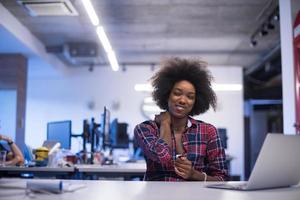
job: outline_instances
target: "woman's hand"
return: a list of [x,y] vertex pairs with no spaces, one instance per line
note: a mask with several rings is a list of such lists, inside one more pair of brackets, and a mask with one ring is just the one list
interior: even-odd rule
[[12,141],[12,139],[4,135],[1,135],[0,133],[0,140],[4,140],[4,141],[8,142]]
[[170,127],[171,121],[171,117],[169,113],[169,112],[166,111],[164,112],[159,113],[161,114],[155,115],[155,122],[159,124],[160,125],[169,125]]
[[155,115],[155,122],[160,125],[159,137],[165,141],[168,145],[171,149],[172,148],[172,144],[171,129],[171,117],[169,113],[170,112],[162,112],[158,115]]
[[175,164],[175,173],[185,179],[192,179],[194,172],[194,170],[192,166],[192,162],[189,160],[188,160],[186,156],[181,156],[177,158],[176,157]]

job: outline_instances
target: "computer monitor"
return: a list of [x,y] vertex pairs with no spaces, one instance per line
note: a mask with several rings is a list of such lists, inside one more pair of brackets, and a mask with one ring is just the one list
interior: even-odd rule
[[51,122],[47,123],[47,140],[60,142],[61,146],[61,148],[70,149],[71,145],[71,133],[72,135],[71,127],[72,125],[71,120],[66,120],[68,121],[61,121]]
[[119,123],[117,118],[111,122],[110,137],[111,135],[111,144],[112,148],[128,148],[129,146],[129,139],[127,131],[128,124],[126,123]]
[[224,149],[227,149],[227,139],[228,141],[227,133],[227,129],[225,128],[217,128],[218,133],[222,142],[222,144]]
[[101,132],[102,132],[103,142],[103,148],[105,149],[107,147],[111,147],[111,143],[110,130],[110,111],[105,107],[104,106],[104,111],[102,115]]

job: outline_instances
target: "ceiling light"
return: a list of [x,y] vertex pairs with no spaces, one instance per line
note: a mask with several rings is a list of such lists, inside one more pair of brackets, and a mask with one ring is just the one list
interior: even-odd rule
[[273,17],[273,18],[275,21],[279,21],[279,14],[277,12]]
[[109,51],[111,52],[107,52],[108,59],[112,68],[113,71],[118,71],[119,69],[119,65],[116,58],[114,51]]
[[[264,22],[260,24],[252,34],[250,37],[250,46],[253,47],[257,45],[257,40],[254,38],[257,38],[258,34],[260,36],[267,36],[272,29],[273,31],[276,27],[276,24],[279,19],[279,8],[278,6],[261,22]],[[266,13],[265,15],[267,15]]]
[[98,37],[103,47],[107,54],[108,60],[112,69],[115,71],[117,71],[119,70],[119,66],[115,53],[112,48],[105,32],[103,27],[102,26],[98,26],[96,30]]
[[148,104],[152,103],[155,103],[152,97],[145,97],[144,99],[144,103],[150,103]]
[[134,87],[135,91],[148,92],[152,92],[153,90],[152,86],[149,84],[136,84]]
[[214,91],[241,91],[243,88],[244,87],[240,84],[212,84],[212,87]]
[[98,26],[96,29],[97,34],[100,41],[103,47],[107,54],[108,58],[109,61],[111,66],[114,71],[118,71],[119,67],[119,65],[116,58],[115,54],[111,46],[107,36],[105,32],[103,27],[102,26]]
[[267,25],[267,27],[269,30],[273,30],[275,27],[276,26],[272,23],[270,21]]
[[268,31],[263,28],[262,28],[259,33],[260,36],[264,36],[268,35]]
[[255,47],[257,45],[257,41],[255,39],[251,39],[250,44],[251,47]]
[[104,49],[107,54],[108,59],[113,71],[118,71],[119,69],[119,65],[114,52],[111,46],[107,36],[105,32],[103,27],[99,25],[99,19],[90,0],[82,0],[82,4],[83,4],[86,11],[93,25],[96,26],[96,32]]
[[99,24],[99,20],[97,15],[91,2],[89,1],[91,0],[83,0],[81,1],[84,6],[85,9],[91,21],[94,26],[98,26]]
[[105,32],[103,27],[102,26],[98,26],[96,30],[98,37],[99,38],[101,43],[103,47],[106,52],[110,52],[113,51],[107,36]]
[[154,104],[155,105],[143,105],[142,109],[145,111],[151,112],[155,112],[158,113],[162,111],[158,106]]

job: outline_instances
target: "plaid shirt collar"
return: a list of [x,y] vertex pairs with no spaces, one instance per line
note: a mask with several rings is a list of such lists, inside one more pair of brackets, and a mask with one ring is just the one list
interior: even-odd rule
[[193,118],[189,116],[188,118],[187,127],[188,128],[196,128],[197,126],[197,120],[196,120]]

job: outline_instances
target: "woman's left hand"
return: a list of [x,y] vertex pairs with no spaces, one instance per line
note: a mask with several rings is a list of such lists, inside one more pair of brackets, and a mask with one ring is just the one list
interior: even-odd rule
[[194,171],[193,167],[192,166],[192,162],[189,160],[188,160],[186,156],[180,156],[182,157],[178,157],[175,161],[175,173],[185,179],[192,179],[192,178]]
[[9,141],[10,141],[12,140],[8,137],[4,135],[1,135],[0,133],[0,140]]

